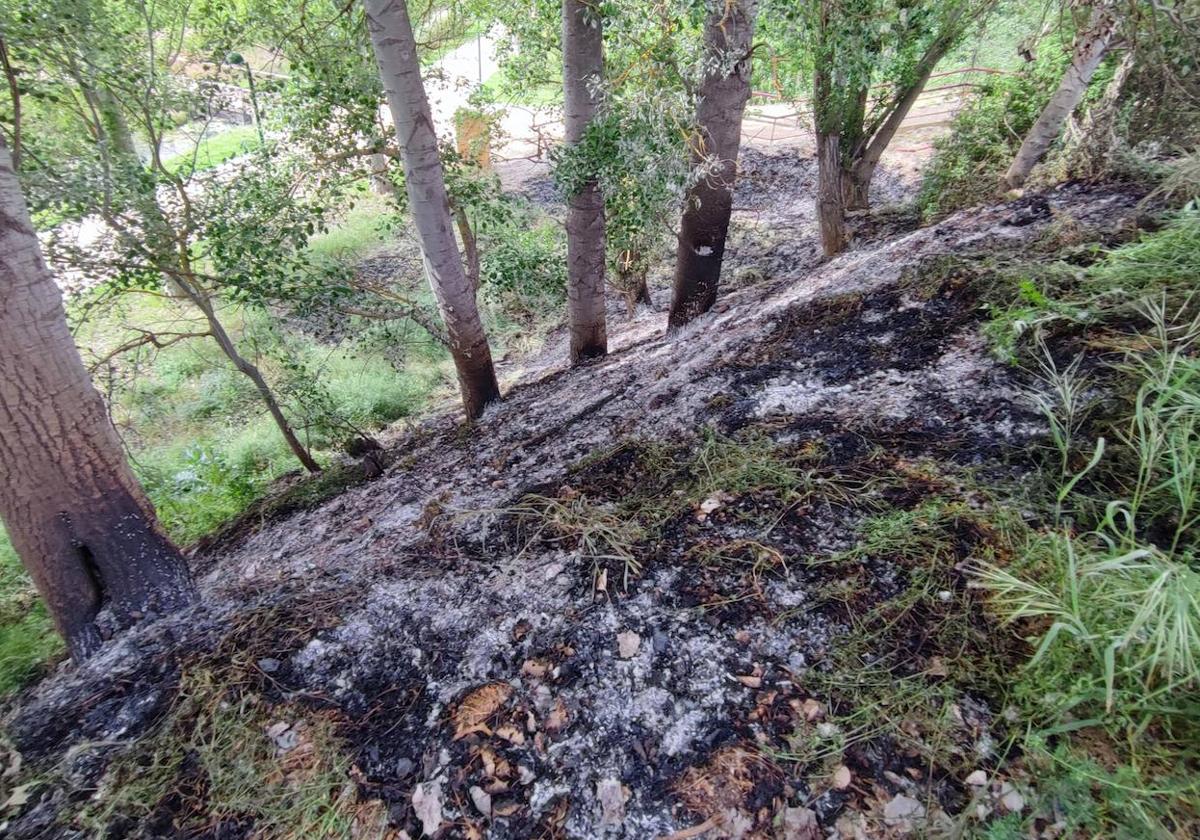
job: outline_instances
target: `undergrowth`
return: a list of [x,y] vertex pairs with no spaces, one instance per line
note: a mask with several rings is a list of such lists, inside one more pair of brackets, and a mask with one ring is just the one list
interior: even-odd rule
[[[1194,286],[1200,271],[1200,227],[1194,203],[1167,221],[1166,225],[1084,267],[1063,272],[1032,265],[1012,304],[997,310],[989,332],[1002,355],[1035,371],[1033,396],[1051,430],[1040,486],[1030,489],[1044,525],[1021,539],[1010,563],[974,561],[974,576],[991,594],[991,606],[1033,644],[1032,654],[1013,690],[1028,725],[1021,743],[1027,765],[1042,777],[1038,787],[1043,797],[1059,796],[1070,829],[1101,836],[1184,836],[1200,825],[1200,787],[1194,776],[1200,761],[1200,567],[1197,556],[1200,517],[1200,320]],[[1015,834],[1028,824],[1011,820]]]
[[[333,718],[284,706],[270,707],[256,694],[232,691],[208,671],[191,674],[180,688],[174,705],[157,729],[121,756],[108,769],[99,792],[77,817],[78,825],[100,837],[141,825],[186,832],[208,827],[220,832],[250,833],[262,838],[351,837],[362,814],[355,786],[349,775],[350,761],[339,746]],[[374,829],[383,830],[377,814]]]

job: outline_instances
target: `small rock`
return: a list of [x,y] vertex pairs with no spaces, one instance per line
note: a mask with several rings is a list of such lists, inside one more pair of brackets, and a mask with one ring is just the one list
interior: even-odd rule
[[664,654],[669,648],[670,644],[670,640],[666,633],[660,630],[655,630],[653,634],[653,649],[656,654]]
[[998,793],[998,798],[1001,806],[1009,813],[1019,813],[1025,808],[1025,802],[1023,797],[1009,782],[1003,782]]
[[808,698],[803,702],[802,709],[805,717],[807,721],[812,722],[819,720],[824,717],[824,708],[821,703],[813,698]]
[[986,785],[988,780],[987,773],[981,769],[973,772],[966,777],[965,782],[967,785],[975,787],[981,787]]
[[601,824],[605,826],[618,826],[624,822],[625,814],[625,805],[629,797],[629,792],[617,779],[607,778],[597,782],[596,795],[602,809]]
[[412,774],[415,769],[415,763],[407,757],[403,757],[397,760],[395,771],[398,778],[402,779]]
[[835,771],[833,775],[833,786],[839,790],[843,790],[849,787],[852,781],[852,772],[846,765],[840,765]]
[[886,822],[890,825],[895,825],[903,821],[922,818],[925,814],[925,808],[919,801],[899,793],[885,805],[883,814]]
[[486,817],[490,817],[492,813],[492,803],[491,796],[485,791],[477,785],[469,786],[468,791],[473,804],[480,813]]
[[814,811],[807,808],[789,807],[783,810],[782,823],[783,840],[821,840],[822,836],[817,817]]
[[439,779],[417,785],[414,789],[412,795],[412,801],[414,812],[421,823],[423,834],[427,836],[433,836],[439,829],[443,821],[443,805],[441,783]]
[[547,581],[552,581],[562,573],[565,567],[564,564],[557,562],[552,562],[543,568],[544,579]]
[[259,659],[257,662],[258,667],[265,673],[274,673],[280,668],[281,664],[280,660],[270,657]]
[[618,649],[619,656],[623,659],[630,659],[636,655],[640,647],[641,642],[641,638],[636,632],[630,631],[625,631],[617,635]]

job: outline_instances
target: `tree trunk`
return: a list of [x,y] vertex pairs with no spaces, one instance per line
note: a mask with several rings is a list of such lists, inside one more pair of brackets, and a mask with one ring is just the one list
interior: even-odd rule
[[844,97],[839,97],[841,84],[835,83],[836,59],[837,54],[834,18],[842,12],[835,0],[818,0],[815,39],[812,107],[818,167],[818,180],[815,206],[823,253],[828,258],[840,253],[848,240],[845,221],[845,187],[841,149],[842,133],[848,111]]
[[[704,33],[706,57],[713,65],[701,83],[697,119],[698,132],[693,141],[692,160],[694,169],[712,159],[717,162],[716,169],[688,190],[678,242],[673,292],[668,321],[669,329],[677,329],[710,309],[715,303],[732,209],[732,201],[744,109],[750,97],[751,49],[758,0],[711,1]],[[731,55],[739,59],[731,65],[725,57]]]
[[1105,55],[1116,33],[1117,13],[1105,4],[1098,4],[1093,7],[1087,27],[1079,35],[1076,41],[1072,60],[1054,94],[1026,136],[1014,160],[1003,179],[1009,189],[1017,188],[1024,184],[1033,168],[1042,158],[1059,135],[1067,119],[1083,99],[1089,84]]
[[474,291],[466,275],[455,238],[435,130],[423,84],[408,10],[404,0],[364,0],[367,24],[402,153],[409,206],[420,239],[424,260],[447,332],[466,413],[471,418],[477,418],[488,404],[500,399],[500,394]]
[[153,615],[177,609],[195,600],[195,591],[184,559],[159,529],[154,511],[130,470],[102,400],[89,379],[67,327],[60,293],[43,261],[6,145],[0,140],[0,338],[0,513],[16,550],[45,601],[74,658],[80,660],[97,650],[103,636],[97,620],[102,614],[115,630]]
[[823,252],[827,258],[834,256],[844,249],[848,239],[845,220],[843,173],[841,162],[840,137],[835,133],[817,132],[818,182],[816,202],[818,221]]
[[[568,198],[567,231],[568,304],[570,334],[570,358],[573,363],[607,354],[605,299],[605,220],[604,201],[597,182],[593,177]],[[597,113],[598,104],[591,88],[603,76],[603,40],[602,25],[591,3],[586,0],[562,0],[564,107],[566,142],[571,145],[579,144]]]

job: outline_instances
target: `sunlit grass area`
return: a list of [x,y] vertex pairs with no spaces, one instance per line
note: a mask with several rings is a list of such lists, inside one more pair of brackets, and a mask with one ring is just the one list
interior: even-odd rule
[[211,169],[235,157],[253,151],[261,146],[258,130],[254,125],[232,127],[222,131],[206,133],[194,146],[179,154],[163,160],[163,165],[169,172],[186,175],[190,172]]

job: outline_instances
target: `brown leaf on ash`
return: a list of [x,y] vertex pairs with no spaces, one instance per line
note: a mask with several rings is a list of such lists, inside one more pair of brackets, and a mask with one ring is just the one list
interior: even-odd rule
[[554,706],[547,717],[545,728],[550,732],[556,732],[564,727],[567,723],[569,719],[569,714],[566,705],[561,697],[557,698]]
[[543,679],[552,668],[551,664],[543,660],[535,659],[525,660],[522,666],[521,671],[522,676],[537,679]]
[[525,737],[523,732],[517,727],[511,724],[504,724],[496,729],[495,734],[499,737],[515,745],[519,746],[525,744]]
[[475,732],[491,733],[485,722],[506,703],[513,691],[512,686],[502,682],[493,682],[472,690],[461,700],[453,715],[455,730],[454,741]]

